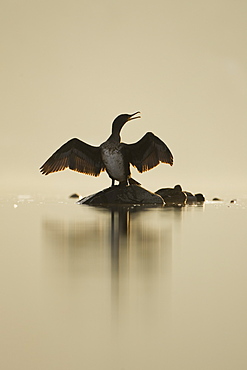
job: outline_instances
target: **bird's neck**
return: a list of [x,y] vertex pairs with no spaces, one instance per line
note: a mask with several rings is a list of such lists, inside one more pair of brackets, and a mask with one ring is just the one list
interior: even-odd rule
[[124,124],[125,123],[120,123],[115,121],[113,122],[112,129],[112,133],[109,139],[111,138],[111,141],[115,142],[120,143],[121,139],[120,134],[120,132]]
[[116,143],[120,143],[121,139],[120,134],[119,132],[113,131],[108,140],[110,140],[112,142]]
[[120,143],[121,140],[120,133],[121,130],[123,125],[119,126],[113,124],[112,131],[112,133],[109,139],[111,139],[112,142]]

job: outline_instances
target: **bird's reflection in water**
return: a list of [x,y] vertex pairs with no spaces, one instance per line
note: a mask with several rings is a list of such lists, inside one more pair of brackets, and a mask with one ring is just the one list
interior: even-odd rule
[[110,239],[111,241],[111,293],[113,306],[113,310],[112,314],[118,318],[119,306],[119,299],[120,269],[120,256],[123,257],[121,261],[125,260],[128,253],[129,242],[130,222],[130,210],[125,207],[116,207],[110,209],[111,215]]
[[111,270],[113,274],[119,274],[119,262],[120,248],[126,249],[128,246],[129,238],[130,212],[128,208],[110,208],[111,216],[110,234],[111,246],[111,264],[112,268]]
[[136,295],[133,291],[134,287],[145,294],[149,295],[148,300],[152,301],[152,295],[157,293],[158,285],[162,283],[163,294],[165,289],[169,295],[171,282],[173,227],[174,220],[180,219],[182,211],[178,210],[153,209],[138,207],[95,208],[86,206],[83,210],[83,217],[79,219],[46,219],[43,223],[45,242],[46,259],[52,264],[52,274],[59,272],[68,279],[73,279],[73,290],[75,277],[82,283],[87,278],[94,280],[98,278],[99,284],[107,283],[108,287],[111,291],[113,313],[118,317],[119,309],[127,295]]

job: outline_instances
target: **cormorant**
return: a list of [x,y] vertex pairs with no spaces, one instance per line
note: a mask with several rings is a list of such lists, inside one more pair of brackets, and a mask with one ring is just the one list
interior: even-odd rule
[[116,179],[120,184],[140,184],[131,178],[130,163],[141,173],[151,169],[156,166],[161,162],[173,165],[173,156],[166,144],[151,132],[146,133],[137,143],[127,144],[121,142],[120,132],[125,123],[134,119],[140,118],[140,116],[135,116],[141,112],[137,112],[133,114],[122,114],[115,118],[112,125],[112,133],[108,139],[98,147],[89,145],[76,138],[70,140],[59,148],[40,168],[41,173],[47,175],[50,173],[60,171],[69,168],[75,171],[94,176],[98,176],[102,171],[106,171],[112,180],[112,187]]

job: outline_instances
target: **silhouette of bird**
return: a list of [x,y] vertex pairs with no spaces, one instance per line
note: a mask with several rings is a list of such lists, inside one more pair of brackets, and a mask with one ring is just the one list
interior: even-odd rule
[[130,163],[141,173],[149,170],[156,166],[161,162],[173,165],[173,157],[171,152],[164,142],[152,133],[148,131],[137,143],[127,144],[121,142],[120,132],[125,123],[134,119],[140,118],[139,112],[132,114],[122,114],[115,118],[112,124],[112,132],[108,139],[99,146],[92,146],[76,138],[71,139],[60,147],[40,168],[42,174],[47,175],[53,172],[61,171],[67,168],[79,172],[97,177],[101,172],[106,171],[112,180],[113,187],[116,179],[121,184],[140,184],[131,177],[130,168]]

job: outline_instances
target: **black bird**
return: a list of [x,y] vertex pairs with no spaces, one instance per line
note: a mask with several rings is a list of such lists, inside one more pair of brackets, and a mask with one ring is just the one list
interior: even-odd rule
[[151,169],[156,166],[161,162],[173,165],[173,156],[166,144],[151,132],[146,133],[137,143],[127,144],[121,142],[120,132],[125,123],[141,116],[135,116],[141,112],[137,112],[133,114],[122,114],[115,118],[112,125],[112,133],[108,139],[98,147],[92,146],[76,138],[70,140],[59,148],[40,168],[41,173],[47,175],[50,173],[60,171],[69,168],[75,171],[94,176],[99,176],[100,172],[106,171],[112,180],[112,187],[116,179],[120,184],[140,184],[131,178],[130,163],[141,173]]

